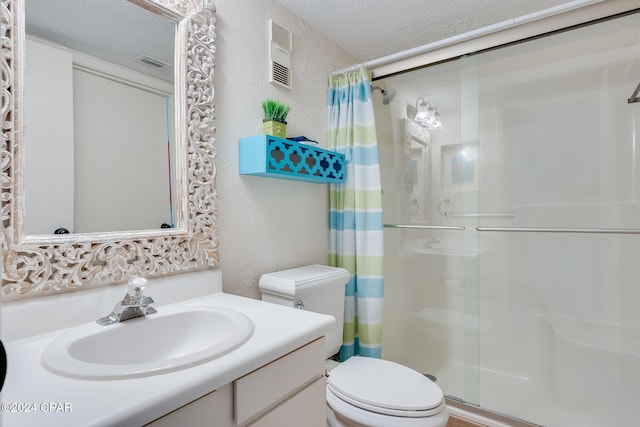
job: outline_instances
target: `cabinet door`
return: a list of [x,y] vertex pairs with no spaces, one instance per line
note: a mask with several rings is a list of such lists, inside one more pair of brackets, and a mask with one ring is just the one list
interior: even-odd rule
[[144,427],[174,427],[178,426],[199,427],[235,427],[233,416],[233,388],[231,383],[204,396],[150,423]]
[[[323,378],[325,363],[324,357],[325,349],[324,338],[320,338],[306,345],[235,381],[235,412],[237,424],[242,427],[250,424],[281,403],[319,378]],[[325,401],[324,394],[318,402],[323,405]]]
[[326,381],[323,376],[266,414],[250,425],[253,427],[273,427],[294,426],[317,427],[326,427],[327,423],[326,418],[326,406],[325,399]]

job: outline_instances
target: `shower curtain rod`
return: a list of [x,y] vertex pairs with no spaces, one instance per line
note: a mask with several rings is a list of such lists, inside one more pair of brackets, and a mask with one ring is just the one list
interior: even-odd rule
[[357,70],[362,66],[364,65],[366,68],[366,63],[361,63],[357,64],[354,64],[350,66],[336,70],[335,69],[332,73],[333,76],[337,76],[349,72]]
[[393,54],[369,61],[365,62],[364,65],[371,69],[433,51],[484,36],[532,22],[547,18],[576,9],[605,1],[603,0],[575,0],[563,4],[545,9],[519,17],[507,20],[464,33]]

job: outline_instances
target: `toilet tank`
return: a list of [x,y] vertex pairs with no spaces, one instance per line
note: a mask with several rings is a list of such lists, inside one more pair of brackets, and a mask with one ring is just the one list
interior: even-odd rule
[[338,352],[342,343],[342,338],[344,315],[345,286],[350,277],[346,269],[321,265],[310,265],[302,267],[265,274],[261,276],[259,283],[263,301],[270,302],[319,313],[332,315],[336,320],[336,328],[326,335],[326,354],[327,358]]

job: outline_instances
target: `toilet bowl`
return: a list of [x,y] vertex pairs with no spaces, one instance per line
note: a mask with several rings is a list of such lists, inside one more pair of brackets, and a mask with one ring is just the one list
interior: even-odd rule
[[441,389],[434,383],[423,375],[402,365],[385,360],[354,356],[328,372],[326,396],[328,424],[333,427],[445,427],[448,419],[448,412]]
[[[334,427],[445,427],[449,416],[442,390],[427,377],[405,366],[386,360],[356,356],[338,364],[327,359],[327,386],[326,393],[328,425]],[[336,318],[336,328],[325,336],[327,358],[337,353],[342,342],[342,332],[344,312],[344,288],[350,276],[346,269],[317,265],[303,267],[266,274],[261,277],[259,284],[264,301],[331,315]]]

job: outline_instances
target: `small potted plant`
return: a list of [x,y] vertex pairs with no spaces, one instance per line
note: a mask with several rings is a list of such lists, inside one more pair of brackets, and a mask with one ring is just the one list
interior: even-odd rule
[[262,104],[264,113],[263,126],[263,132],[266,134],[282,138],[286,138],[286,125],[287,123],[286,118],[291,108],[290,106],[271,99],[267,99]]

